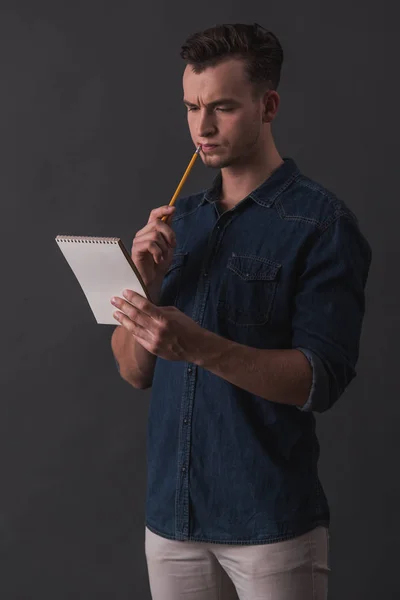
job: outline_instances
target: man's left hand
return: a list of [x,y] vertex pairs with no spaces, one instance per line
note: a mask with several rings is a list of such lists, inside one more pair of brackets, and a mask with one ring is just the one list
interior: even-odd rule
[[119,324],[126,328],[147,351],[166,360],[196,362],[206,330],[199,326],[195,321],[173,306],[160,307],[155,305],[139,294],[131,290],[124,290],[123,294],[124,298],[115,297],[110,301],[118,310],[113,314]]

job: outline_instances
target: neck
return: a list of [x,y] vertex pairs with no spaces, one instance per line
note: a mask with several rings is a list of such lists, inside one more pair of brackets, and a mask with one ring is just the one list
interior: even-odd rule
[[220,204],[227,209],[231,208],[247,196],[264,182],[279,166],[283,164],[283,159],[279,154],[272,139],[271,139],[256,156],[251,156],[248,160],[238,165],[234,165],[227,167],[221,169],[222,181],[222,186]]

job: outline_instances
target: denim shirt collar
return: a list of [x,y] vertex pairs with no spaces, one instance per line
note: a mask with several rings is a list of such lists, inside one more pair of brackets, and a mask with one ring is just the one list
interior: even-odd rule
[[[260,205],[268,208],[272,206],[279,195],[295,180],[300,176],[300,172],[294,160],[291,158],[286,157],[281,165],[257,188],[251,192],[248,196]],[[213,181],[211,186],[204,192],[202,203],[206,202],[213,203],[219,200],[222,184],[222,176],[220,170]]]

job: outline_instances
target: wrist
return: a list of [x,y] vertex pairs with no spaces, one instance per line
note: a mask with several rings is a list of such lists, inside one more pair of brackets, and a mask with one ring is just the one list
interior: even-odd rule
[[190,361],[199,366],[205,369],[213,370],[215,366],[222,363],[222,361],[233,345],[236,345],[236,343],[218,335],[205,329],[201,329],[198,339],[194,345],[195,350]]

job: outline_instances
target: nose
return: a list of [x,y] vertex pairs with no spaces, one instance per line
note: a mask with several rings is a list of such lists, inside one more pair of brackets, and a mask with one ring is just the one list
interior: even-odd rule
[[209,113],[204,109],[199,111],[198,118],[197,128],[198,132],[198,139],[205,139],[215,134],[216,129],[213,115]]

